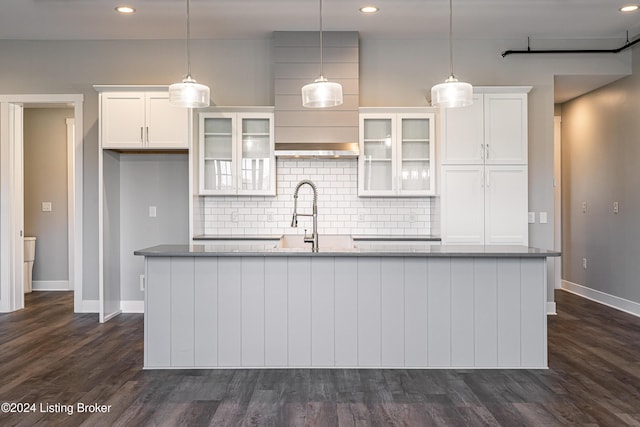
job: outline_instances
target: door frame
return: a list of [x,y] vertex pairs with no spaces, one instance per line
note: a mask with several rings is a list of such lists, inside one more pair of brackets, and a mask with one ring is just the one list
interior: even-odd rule
[[22,162],[23,140],[10,131],[10,105],[39,104],[70,104],[74,110],[74,131],[72,137],[67,137],[67,150],[68,168],[67,177],[69,192],[68,196],[69,218],[68,244],[69,250],[69,288],[74,290],[74,312],[83,312],[83,134],[83,110],[84,94],[16,94],[14,95],[0,95],[0,152],[0,186],[3,190],[0,195],[0,232],[3,237],[0,249],[0,312],[10,312],[24,308],[24,287],[22,269],[8,267],[23,257],[23,226],[24,218],[18,216],[23,209],[20,203],[24,195],[23,174],[19,173],[21,179],[15,180],[14,171],[22,171],[23,165],[17,162]]

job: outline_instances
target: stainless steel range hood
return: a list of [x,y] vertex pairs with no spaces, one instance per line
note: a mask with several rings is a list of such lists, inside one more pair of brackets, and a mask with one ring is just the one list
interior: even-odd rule
[[357,158],[359,154],[359,147],[358,143],[347,143],[330,142],[326,143],[275,143],[275,156],[282,158]]

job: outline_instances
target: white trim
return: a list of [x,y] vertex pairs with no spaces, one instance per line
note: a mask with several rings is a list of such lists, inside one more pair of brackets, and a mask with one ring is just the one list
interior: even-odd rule
[[122,300],[120,303],[120,308],[122,313],[144,313],[144,300]]
[[99,300],[84,300],[80,302],[80,308],[79,310],[75,310],[76,313],[98,313],[99,311]]
[[[67,144],[68,158],[70,167],[67,179],[74,181],[72,186],[73,190],[69,194],[69,255],[69,281],[74,290],[74,312],[87,312],[82,296],[83,258],[83,122],[83,107],[84,95],[80,94],[9,94],[0,96],[0,104],[2,108],[2,125],[6,125],[7,115],[7,104],[26,104],[36,103],[48,104],[55,103],[72,104],[74,111],[75,134],[73,139],[67,138]],[[5,277],[10,274],[8,268],[11,257],[9,239],[2,238],[0,252],[0,277],[4,293],[0,295],[0,311],[12,311],[18,308],[12,305],[8,298],[2,298],[10,295],[12,281]],[[9,185],[8,176],[13,167],[9,168],[8,145],[6,126],[0,126],[2,132],[0,176],[1,194],[5,195],[10,194],[5,187]],[[10,236],[9,231],[13,221],[7,214],[11,202],[8,197],[0,198],[0,226],[2,236]],[[21,291],[13,293],[19,295],[20,301],[24,301],[24,295]]]
[[32,291],[67,291],[71,290],[70,287],[70,282],[67,280],[59,280],[55,281],[47,280],[42,280],[38,281],[32,281]]
[[556,307],[556,303],[554,302],[547,302],[546,308],[547,310],[547,315],[557,315]]
[[593,301],[630,314],[635,316],[640,317],[640,303],[632,301],[613,295],[602,292],[588,287],[564,280],[562,282],[562,290],[569,292]]

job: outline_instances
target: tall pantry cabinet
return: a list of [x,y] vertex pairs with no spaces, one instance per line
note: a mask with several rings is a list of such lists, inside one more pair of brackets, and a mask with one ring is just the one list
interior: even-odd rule
[[442,242],[446,244],[528,245],[528,219],[527,120],[527,98],[530,87],[476,87],[474,91],[474,104],[468,107],[443,110],[442,120],[441,171],[441,220]]

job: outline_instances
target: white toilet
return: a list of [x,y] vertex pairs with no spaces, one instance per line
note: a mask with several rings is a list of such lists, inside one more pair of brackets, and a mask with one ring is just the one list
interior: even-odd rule
[[33,266],[35,259],[35,251],[36,237],[24,237],[24,292],[28,293],[32,292],[32,276]]

